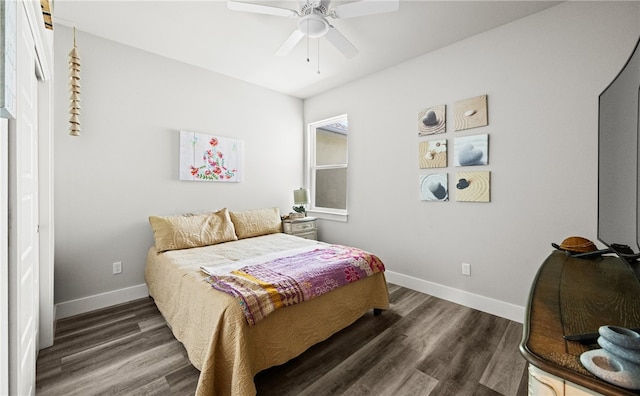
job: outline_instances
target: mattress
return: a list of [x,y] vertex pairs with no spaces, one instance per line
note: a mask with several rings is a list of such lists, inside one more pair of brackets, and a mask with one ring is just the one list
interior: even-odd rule
[[201,266],[225,266],[234,261],[243,260],[288,249],[295,249],[323,243],[281,233],[277,233],[208,246],[158,253],[154,246],[149,249],[145,271],[145,278],[150,294],[177,339],[184,345],[190,361],[200,372],[196,395],[223,395],[244,396],[256,394],[253,376],[266,368],[282,364],[299,355],[312,346],[353,323],[369,309],[389,309],[388,291],[384,273],[377,273],[308,301],[276,310],[254,326],[249,326],[238,302],[234,297],[214,289],[203,279],[207,275],[200,270]]

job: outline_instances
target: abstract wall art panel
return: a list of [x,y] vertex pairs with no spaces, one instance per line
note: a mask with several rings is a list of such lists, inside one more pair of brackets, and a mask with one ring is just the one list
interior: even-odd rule
[[456,201],[463,202],[490,202],[490,171],[481,171],[477,172],[458,172],[455,177],[456,197]]
[[420,169],[435,168],[442,168],[447,167],[447,139],[440,139],[438,140],[432,140],[419,142],[419,165]]
[[433,134],[444,133],[446,130],[446,105],[439,105],[424,109],[418,112],[418,136],[424,136]]
[[439,174],[420,175],[419,179],[420,200],[424,201],[448,201],[448,173],[437,173]]
[[479,127],[488,125],[487,95],[479,96],[459,101],[454,104],[454,126],[456,131]]
[[489,145],[488,134],[482,134],[480,135],[476,135],[461,137],[456,137],[454,140],[454,166],[464,166],[487,165],[489,161]]
[[180,180],[203,181],[240,182],[242,178],[242,141],[236,139],[209,134],[185,131],[180,131]]

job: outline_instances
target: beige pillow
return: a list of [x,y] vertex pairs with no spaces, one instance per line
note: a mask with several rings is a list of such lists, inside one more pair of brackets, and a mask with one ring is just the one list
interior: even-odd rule
[[240,239],[275,233],[282,232],[282,222],[280,217],[279,208],[271,208],[269,209],[264,209],[235,212],[230,212],[230,216],[235,228],[236,236]]
[[231,221],[228,210],[225,208],[216,212],[212,212],[186,216],[171,216],[167,217],[155,216],[150,216],[149,221],[153,230],[156,249],[160,252],[172,250],[205,246],[211,245],[234,240],[237,240],[233,223]]

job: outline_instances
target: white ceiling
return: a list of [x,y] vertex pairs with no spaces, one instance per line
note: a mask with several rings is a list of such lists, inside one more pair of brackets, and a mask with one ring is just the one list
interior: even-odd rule
[[[397,12],[346,19],[330,19],[331,23],[359,49],[360,53],[351,59],[346,59],[324,38],[309,40],[310,62],[307,62],[307,41],[303,38],[287,57],[277,57],[272,55],[297,26],[297,19],[228,10],[225,0],[196,1],[192,0],[163,1],[151,0],[134,1],[129,0],[94,1],[90,0],[54,0],[54,23],[69,26],[75,25],[78,30],[223,74],[299,98],[306,98],[477,34],[556,5],[559,1],[433,1],[401,0]],[[298,2],[294,0],[280,1],[248,0],[252,2],[298,10]],[[332,5],[351,1],[333,0]],[[320,43],[319,74],[318,69],[318,42]]]

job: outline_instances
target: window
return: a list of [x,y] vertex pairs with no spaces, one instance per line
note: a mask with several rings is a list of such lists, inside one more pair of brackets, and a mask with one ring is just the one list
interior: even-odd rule
[[318,217],[346,221],[347,209],[347,160],[348,146],[347,142],[348,122],[346,114],[333,118],[309,124],[308,129],[307,148],[308,152],[307,171],[307,179],[309,183],[310,201],[310,211]]

